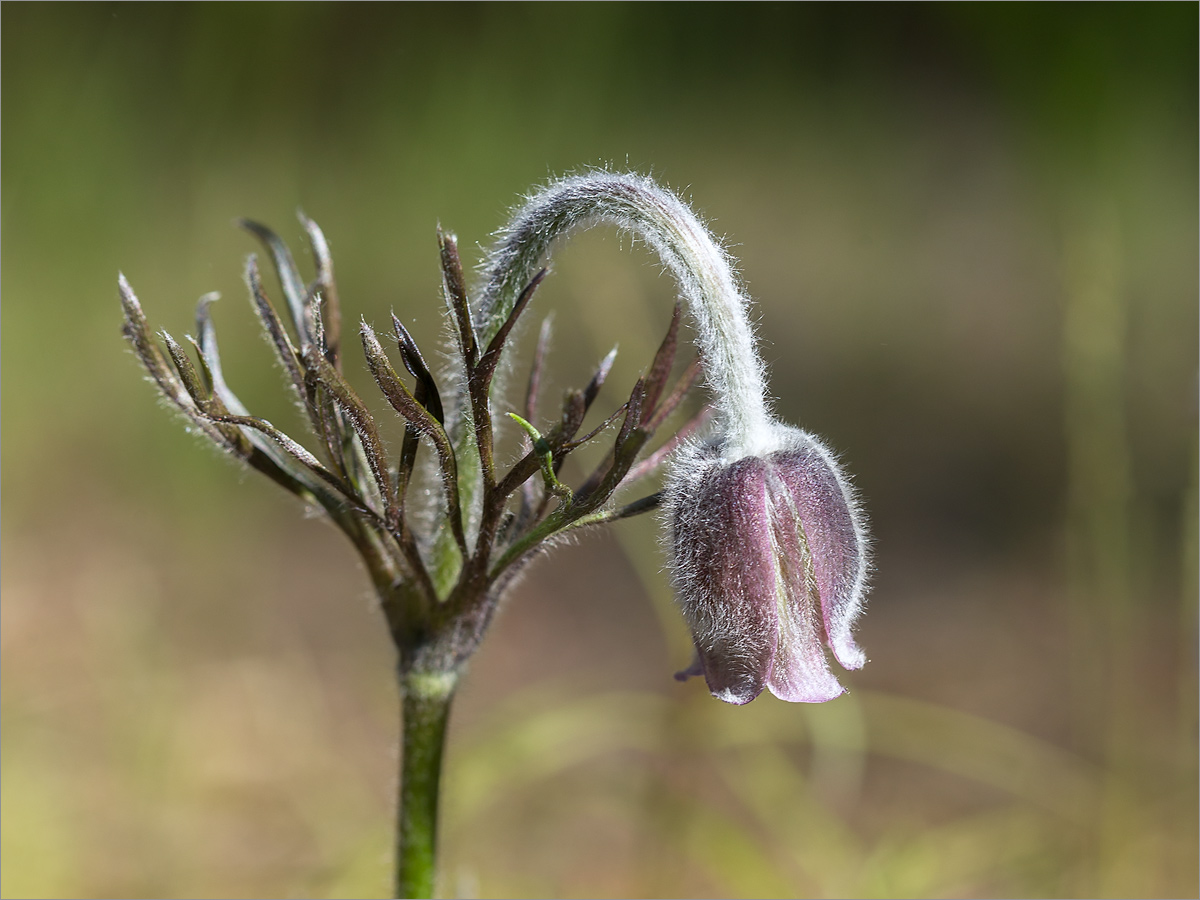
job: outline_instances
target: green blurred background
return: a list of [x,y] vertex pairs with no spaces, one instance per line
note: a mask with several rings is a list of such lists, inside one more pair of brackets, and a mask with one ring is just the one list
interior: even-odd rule
[[[844,678],[852,693],[818,708],[767,699],[736,710],[669,676],[690,660],[648,517],[544,559],[517,589],[470,670],[455,710],[447,770],[443,892],[450,896],[1195,896],[1197,892],[1197,5],[740,5],[25,4],[2,9],[3,881],[4,896],[385,896],[398,714],[389,640],[348,543],[269,485],[206,450],[163,411],[120,338],[116,271],[127,274],[155,325],[184,333],[202,292],[224,293],[216,312],[229,379],[255,413],[294,426],[239,280],[252,240],[230,224],[242,214],[269,223],[299,246],[298,206],[321,223],[333,247],[346,317],[382,324],[393,307],[427,348],[440,340],[435,223],[454,229],[471,261],[521,192],[555,174],[599,163],[651,172],[685,194],[732,245],[753,297],[780,413],[829,439],[855,477],[873,522],[878,572],[860,636],[873,662]],[[609,404],[646,363],[670,313],[671,287],[642,249],[601,231],[568,244],[536,303],[556,315],[551,394],[580,381],[614,341],[622,347]]]

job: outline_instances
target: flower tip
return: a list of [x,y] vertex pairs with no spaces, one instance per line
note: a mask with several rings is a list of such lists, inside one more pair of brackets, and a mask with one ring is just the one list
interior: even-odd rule
[[716,698],[733,705],[745,705],[761,694],[766,684],[760,672],[727,665],[727,661],[709,654],[710,660],[713,664],[709,671],[705,670],[701,654],[698,649],[693,661],[688,668],[675,673],[674,680],[684,682],[693,677],[704,677],[711,694]]
[[768,686],[770,693],[780,700],[793,703],[823,703],[834,699],[846,693],[846,689],[831,676],[825,679],[821,679],[819,683],[798,685],[774,677],[769,681]]
[[757,691],[750,689],[745,689],[739,690],[733,687],[726,687],[718,690],[711,690],[712,696],[724,702],[734,705],[746,705],[756,698],[762,692],[762,687],[759,687]]
[[865,653],[856,643],[849,632],[841,634],[831,634],[829,641],[830,649],[840,665],[847,670],[855,670],[863,668],[868,661]]

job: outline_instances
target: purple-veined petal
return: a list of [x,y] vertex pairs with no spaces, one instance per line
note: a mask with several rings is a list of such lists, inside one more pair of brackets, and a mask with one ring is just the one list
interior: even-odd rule
[[824,631],[819,605],[819,590],[814,558],[793,496],[772,460],[767,473],[767,494],[774,539],[776,543],[775,566],[778,594],[779,637],[768,682],[771,693],[788,702],[826,702],[845,692],[830,670],[822,643]]
[[805,442],[796,448],[774,453],[769,457],[794,501],[811,556],[826,641],[840,664],[847,669],[861,669],[867,657],[854,641],[852,627],[862,610],[865,582],[866,552],[850,498],[829,452],[809,436],[804,434]]
[[713,466],[675,510],[675,572],[680,604],[693,634],[702,669],[711,693],[724,701],[741,705],[754,699],[764,689],[778,641],[778,621],[773,543],[767,506],[764,461],[758,458],[747,458],[726,466]]

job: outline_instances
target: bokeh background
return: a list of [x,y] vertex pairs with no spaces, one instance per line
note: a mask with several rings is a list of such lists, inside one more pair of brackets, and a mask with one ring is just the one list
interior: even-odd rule
[[[555,174],[597,164],[650,172],[688,196],[733,248],[753,297],[780,413],[827,438],[854,474],[873,522],[877,574],[860,638],[872,659],[839,701],[813,708],[764,699],[734,709],[669,676],[690,661],[650,517],[632,521],[541,560],[511,599],[466,677],[454,714],[447,772],[442,891],[449,896],[1197,896],[1197,8],[1195,4],[661,5],[104,4],[4,4],[2,15],[3,314],[2,889],[5,896],[385,896],[399,715],[391,646],[348,542],[266,482],[217,457],[164,412],[121,340],[115,274],[128,275],[155,325],[186,333],[197,296],[214,289],[227,376],[255,412],[293,424],[239,279],[253,241],[230,222],[250,215],[301,245],[297,206],[320,222],[332,243],[346,316],[382,324],[393,307],[428,348],[441,339],[435,223],[454,229],[471,260],[521,192]],[[609,404],[632,383],[665,328],[673,291],[643,249],[602,231],[567,244],[535,303],[556,318],[551,393],[578,382],[614,342],[622,347]]]

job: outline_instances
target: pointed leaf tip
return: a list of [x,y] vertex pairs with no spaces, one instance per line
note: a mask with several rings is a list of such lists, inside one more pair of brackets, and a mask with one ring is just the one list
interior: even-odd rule
[[585,409],[590,408],[610,373],[618,352],[618,347],[614,346],[610,352],[602,359],[584,392],[584,399]]

